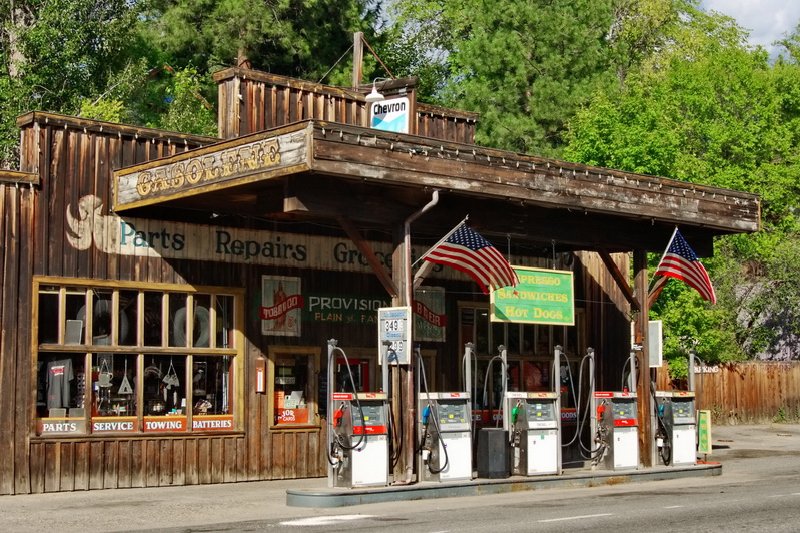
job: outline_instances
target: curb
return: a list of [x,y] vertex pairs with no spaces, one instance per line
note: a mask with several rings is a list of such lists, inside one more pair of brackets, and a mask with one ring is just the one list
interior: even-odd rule
[[412,485],[351,489],[287,489],[286,494],[286,505],[292,507],[332,508],[374,503],[495,494],[553,488],[575,488],[636,482],[653,481],[689,477],[701,477],[718,476],[722,474],[722,465],[717,463],[708,463],[679,467],[662,467],[621,472],[609,471],[571,474],[558,476],[524,477],[517,476],[503,480],[489,479],[476,479],[471,481],[444,483],[421,483]]

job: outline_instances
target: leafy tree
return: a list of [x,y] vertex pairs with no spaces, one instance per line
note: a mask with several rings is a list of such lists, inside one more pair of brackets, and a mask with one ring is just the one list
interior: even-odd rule
[[652,315],[665,319],[668,353],[677,366],[685,351],[680,340],[689,336],[699,340],[700,358],[712,362],[787,351],[786,340],[799,331],[800,321],[795,311],[800,303],[800,279],[792,274],[800,265],[794,249],[800,233],[797,220],[800,131],[800,67],[786,59],[770,66],[765,50],[746,47],[745,33],[726,17],[696,12],[677,28],[669,45],[627,74],[624,84],[611,91],[595,94],[590,104],[572,120],[566,157],[572,160],[758,193],[762,197],[762,231],[753,235],[738,235],[717,240],[715,258],[704,261],[715,283],[720,304],[712,309],[684,285],[672,281],[655,306]]
[[367,0],[153,0],[140,27],[143,36],[165,55],[174,67],[193,65],[202,73],[233,65],[245,57],[257,69],[313,80],[319,80],[351,45],[354,31],[363,31],[371,39],[379,8]]
[[15,123],[15,116],[34,108],[74,114],[78,111],[82,96],[99,94],[106,86],[110,76],[126,62],[128,49],[139,11],[137,2],[125,0],[23,0],[4,5],[0,15],[0,41],[3,45],[0,60],[3,67],[0,77],[0,164],[7,167],[16,165],[18,136]]
[[[614,84],[623,82],[628,72],[668,44],[685,15],[697,8],[697,0],[568,0],[517,2],[510,0],[397,0],[392,40],[394,56],[423,73],[422,94],[431,96],[439,103],[481,113],[476,139],[482,144],[543,155],[560,156],[565,143],[566,123],[594,94],[612,90]],[[445,72],[449,73],[443,84],[429,81],[429,77],[440,76]]]

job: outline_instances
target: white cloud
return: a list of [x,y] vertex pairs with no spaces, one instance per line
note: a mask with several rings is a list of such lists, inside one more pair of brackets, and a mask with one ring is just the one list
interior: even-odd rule
[[754,45],[761,45],[774,56],[778,49],[771,44],[794,30],[800,20],[800,1],[796,0],[702,0],[702,6],[708,11],[716,11],[732,17],[736,20],[739,25],[749,31],[750,35],[749,42]]

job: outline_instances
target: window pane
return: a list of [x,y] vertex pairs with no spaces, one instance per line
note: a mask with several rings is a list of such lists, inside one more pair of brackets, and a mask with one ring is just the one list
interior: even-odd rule
[[187,342],[188,324],[186,318],[186,294],[169,294],[169,346],[174,347],[187,347]]
[[233,358],[226,356],[194,356],[193,361],[192,383],[193,409],[194,415],[217,415],[228,414],[232,412],[232,368]]
[[143,380],[144,414],[148,416],[161,416],[185,414],[186,395],[186,356],[166,356],[146,355]]
[[210,347],[210,315],[209,311],[210,307],[211,299],[210,295],[204,294],[195,294],[193,300],[191,329],[192,347]]
[[120,314],[119,345],[133,346],[137,345],[138,304],[138,291],[120,291],[119,302]]
[[84,408],[86,387],[84,362],[86,358],[84,354],[71,353],[55,354],[40,353],[37,363],[37,416],[42,417],[84,417],[83,408]]
[[521,354],[522,352],[520,344],[520,325],[516,324],[510,323],[506,325],[507,327],[507,333],[508,337],[507,340],[508,354]]
[[82,288],[66,288],[66,299],[64,303],[65,309],[64,344],[86,344],[86,329],[87,319],[85,315],[86,290]]
[[475,309],[476,319],[476,336],[475,349],[478,354],[487,354],[491,353],[489,345],[489,322],[488,311],[485,309]]
[[136,415],[136,397],[137,373],[136,356],[128,354],[107,354],[94,354],[92,358],[92,376],[93,380],[92,393],[92,417],[123,417]]
[[57,287],[42,287],[39,293],[38,319],[39,339],[39,344],[50,344],[58,342],[59,296]]
[[491,343],[489,347],[489,354],[499,354],[498,346],[505,345],[509,352],[511,354],[510,348],[507,344],[506,335],[505,337],[506,324],[490,322],[490,325],[492,334]]
[[216,348],[234,348],[233,339],[234,323],[233,304],[234,300],[232,296],[216,296]]
[[305,355],[279,355],[275,358],[274,395],[274,424],[278,425],[295,424],[307,424],[313,422],[309,413],[308,402],[312,400],[309,382],[311,358]]
[[146,346],[162,346],[162,326],[163,322],[162,317],[162,293],[146,292],[144,298],[144,339],[143,344]]

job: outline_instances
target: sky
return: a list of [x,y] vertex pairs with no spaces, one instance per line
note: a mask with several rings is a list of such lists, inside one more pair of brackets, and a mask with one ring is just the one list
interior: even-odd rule
[[754,45],[760,45],[769,51],[771,57],[775,57],[778,49],[770,43],[783,37],[785,33],[793,31],[800,20],[800,0],[702,0],[702,4],[706,11],[716,11],[734,18],[739,25],[750,32],[750,43]]

